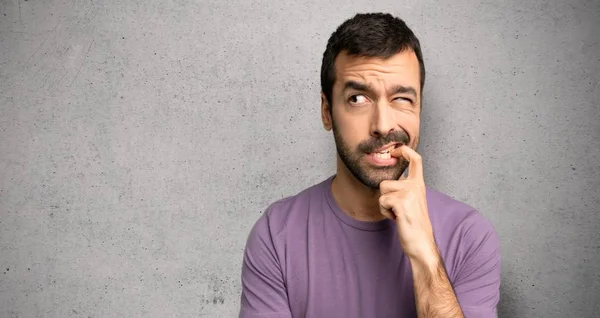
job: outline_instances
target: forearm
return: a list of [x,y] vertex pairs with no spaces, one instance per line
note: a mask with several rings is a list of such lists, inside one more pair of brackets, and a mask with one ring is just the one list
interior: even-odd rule
[[415,298],[417,313],[419,318],[435,318],[439,317],[450,318],[464,317],[457,299],[451,284],[447,276],[442,259],[437,251],[427,258],[411,259],[411,265],[413,276]]

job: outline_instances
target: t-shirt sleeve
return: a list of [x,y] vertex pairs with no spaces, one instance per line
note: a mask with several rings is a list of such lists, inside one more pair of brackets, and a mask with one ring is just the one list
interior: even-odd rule
[[478,214],[474,214],[469,223],[462,238],[466,244],[460,248],[464,249],[464,258],[453,285],[458,300],[462,310],[466,318],[476,317],[481,318],[488,318],[497,317],[497,307],[500,296],[500,285],[501,267],[500,246],[498,237],[491,223]]
[[275,250],[271,231],[269,225],[268,215],[266,212],[256,223],[252,229],[247,240],[243,258],[242,271],[242,282],[241,305],[239,317],[244,318],[264,317],[275,318],[291,317],[285,284],[284,282],[282,269]]

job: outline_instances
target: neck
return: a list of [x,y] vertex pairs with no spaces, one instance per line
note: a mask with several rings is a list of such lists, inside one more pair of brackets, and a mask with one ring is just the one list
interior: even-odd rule
[[379,207],[379,200],[380,194],[379,190],[370,188],[366,186],[357,179],[354,176],[347,168],[338,156],[337,161],[337,172],[335,177],[332,182],[332,191],[334,199],[342,211],[352,217],[360,221],[371,221],[369,222],[379,221],[385,218],[380,212]]

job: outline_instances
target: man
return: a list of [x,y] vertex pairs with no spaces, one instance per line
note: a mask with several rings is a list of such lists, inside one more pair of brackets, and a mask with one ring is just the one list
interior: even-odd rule
[[403,21],[388,14],[359,14],[345,22],[332,34],[323,57],[321,73],[322,96],[321,105],[322,121],[326,130],[333,130],[338,155],[336,174],[296,195],[271,204],[252,229],[245,249],[242,271],[241,317],[496,317],[500,280],[500,252],[498,238],[492,225],[474,209],[424,185],[421,157],[417,152],[425,70],[419,41]]

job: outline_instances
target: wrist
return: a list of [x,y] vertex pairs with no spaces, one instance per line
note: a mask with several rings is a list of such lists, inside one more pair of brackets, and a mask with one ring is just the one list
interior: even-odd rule
[[410,261],[413,273],[417,274],[424,273],[436,273],[441,265],[442,263],[441,257],[438,250],[436,246],[434,246],[423,250],[423,252],[408,257]]

